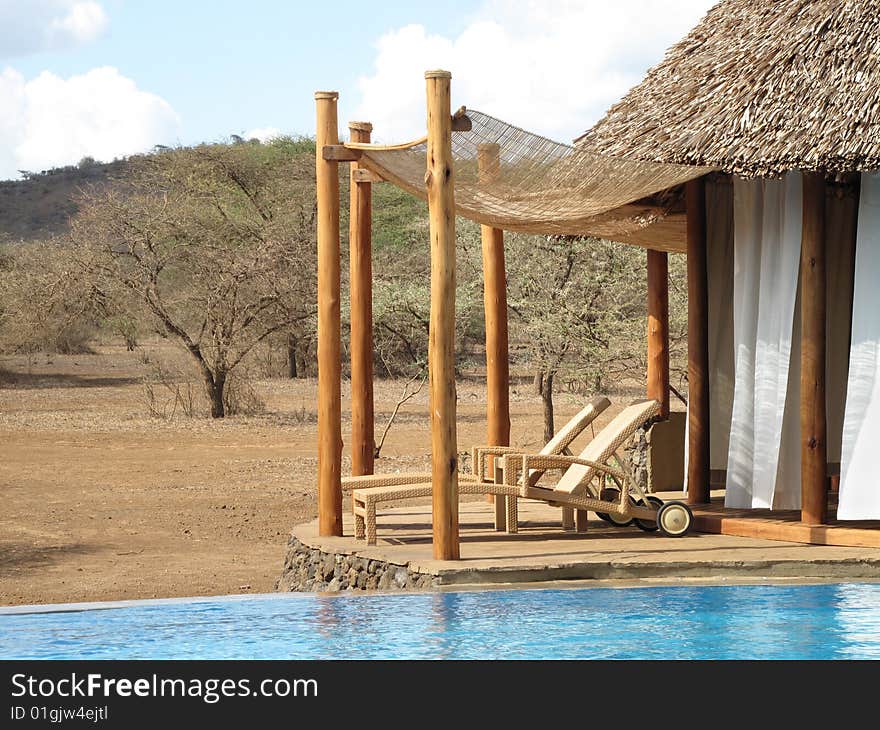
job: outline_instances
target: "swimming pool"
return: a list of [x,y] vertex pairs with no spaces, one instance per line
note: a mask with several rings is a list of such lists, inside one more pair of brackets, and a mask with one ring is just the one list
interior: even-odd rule
[[817,585],[748,585],[481,591],[408,594],[322,596],[298,594],[157,602],[100,610],[23,613],[0,609],[0,659],[383,659],[553,659],[557,658],[654,659],[857,659],[880,658],[880,584],[825,584]]

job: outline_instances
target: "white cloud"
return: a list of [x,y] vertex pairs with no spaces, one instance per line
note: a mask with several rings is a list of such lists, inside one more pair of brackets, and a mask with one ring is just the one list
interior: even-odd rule
[[0,0],[0,58],[9,58],[37,52],[57,50],[90,42],[101,36],[108,24],[108,18],[101,4],[93,0]]
[[170,105],[160,97],[142,90],[112,67],[102,67],[65,79],[46,71],[28,82],[16,69],[5,68],[0,75],[0,179],[16,177],[19,169],[39,171],[47,168],[75,163],[85,156],[105,160],[147,150],[157,144],[172,144],[178,139],[180,120]]
[[648,0],[627,0],[583,2],[572,0],[488,0],[457,38],[432,35],[422,25],[411,25],[391,31],[377,41],[374,71],[358,81],[361,99],[352,118],[374,122],[374,138],[380,141],[399,141],[420,136],[425,128],[424,70],[442,68],[452,71],[453,108],[466,105],[559,140],[569,141],[592,125],[606,109],[642,77],[646,70],[661,59],[665,49],[691,29],[716,0],[681,0],[673,4]]
[[96,2],[88,1],[86,2],[74,2],[68,9],[67,14],[62,17],[54,17],[49,27],[50,36],[54,39],[60,39],[61,43],[69,42],[86,43],[94,40],[102,34],[107,25],[107,17],[101,5]]
[[246,140],[257,139],[262,142],[266,142],[272,139],[282,136],[281,130],[275,127],[261,127],[259,128],[255,128],[241,135]]
[[[170,105],[158,96],[142,90],[112,67],[102,67],[65,79],[47,71],[29,80],[13,67],[0,69],[0,179],[16,177],[18,169],[37,170],[74,163],[87,156],[103,160],[147,150],[156,144],[176,142],[181,122]],[[102,36],[108,25],[108,17],[101,3],[94,0],[0,0],[0,58],[11,58],[39,52],[62,50],[91,42]]]

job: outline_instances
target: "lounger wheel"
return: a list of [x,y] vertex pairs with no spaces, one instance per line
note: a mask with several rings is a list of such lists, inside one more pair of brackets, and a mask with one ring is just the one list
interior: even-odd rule
[[[632,524],[633,518],[629,516],[625,516],[613,511],[608,513],[595,513],[602,519],[617,527],[626,527]],[[600,500],[615,503],[619,502],[620,496],[620,491],[615,488],[605,488],[600,495]]]
[[[638,528],[646,532],[653,532],[659,530],[658,518],[656,517],[652,519],[634,518],[634,522]],[[648,495],[645,498],[649,505],[657,510],[659,516],[659,510],[664,506],[664,502],[656,496]]]
[[[604,501],[615,501],[615,499],[619,499],[619,490],[608,488],[601,490],[599,498]],[[596,512],[597,516],[604,521],[613,524],[608,514],[603,512]]]
[[692,525],[693,521],[693,516],[689,507],[684,503],[677,501],[666,502],[658,511],[656,521],[657,528],[666,536],[671,537],[682,537],[688,532]]

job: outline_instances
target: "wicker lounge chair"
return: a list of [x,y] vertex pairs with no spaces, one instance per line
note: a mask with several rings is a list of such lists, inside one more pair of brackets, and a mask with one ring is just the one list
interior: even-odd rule
[[[352,508],[355,520],[355,535],[359,540],[365,537],[369,545],[376,543],[376,508],[380,504],[414,498],[428,497],[432,495],[431,473],[404,473],[349,477],[342,480],[343,490],[352,491]],[[471,473],[462,472],[459,476],[459,494],[491,494],[502,499],[496,499],[495,529],[516,533],[518,526],[517,502],[520,489],[515,485],[506,485],[503,480],[496,480],[494,472],[487,474],[487,469],[494,460],[510,453],[523,453],[520,447],[478,446],[473,449]],[[575,438],[602,412],[611,404],[606,397],[595,397],[577,414],[565,424],[541,450],[539,455],[550,456],[564,453]],[[535,483],[543,472],[534,469],[530,474],[529,482]]]
[[[645,531],[659,530],[667,536],[680,537],[687,533],[693,520],[690,510],[684,503],[676,501],[664,502],[655,496],[645,494],[634,478],[626,460],[619,453],[621,448],[643,424],[659,413],[660,404],[652,400],[643,400],[628,406],[601,430],[578,456],[509,453],[504,456],[498,477],[509,488],[518,487],[520,497],[541,500],[559,506],[596,512],[600,517],[621,527],[633,523]],[[551,469],[565,470],[560,478],[552,488],[538,486],[532,479],[522,480],[522,474]],[[609,479],[616,486],[606,486]],[[613,458],[617,466],[610,466]]]

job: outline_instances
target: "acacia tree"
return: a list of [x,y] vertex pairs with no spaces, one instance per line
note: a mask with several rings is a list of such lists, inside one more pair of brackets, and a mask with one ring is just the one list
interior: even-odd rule
[[[378,246],[375,252],[373,306],[375,348],[380,372],[391,377],[402,375],[412,377],[427,367],[430,313],[430,254],[426,221],[416,218],[408,228],[409,240]],[[474,348],[484,342],[483,314],[479,227],[467,220],[457,219],[456,323],[456,364],[460,366],[467,361]]]
[[616,379],[636,374],[644,370],[645,258],[641,250],[606,241],[573,237],[543,237],[512,234],[507,237],[509,302],[512,339],[525,347],[530,362],[536,373],[536,384],[542,397],[545,441],[551,439],[555,430],[553,398],[555,378],[563,370],[586,382],[593,392],[601,390],[605,379],[612,377]]
[[82,274],[91,280],[97,293],[117,309],[148,317],[157,328],[183,347],[202,376],[214,419],[226,415],[224,396],[229,376],[257,344],[276,332],[291,331],[314,315],[315,289],[315,229],[313,144],[284,138],[269,144],[211,145],[171,150],[134,160],[130,175],[120,185],[85,192],[70,230]]

